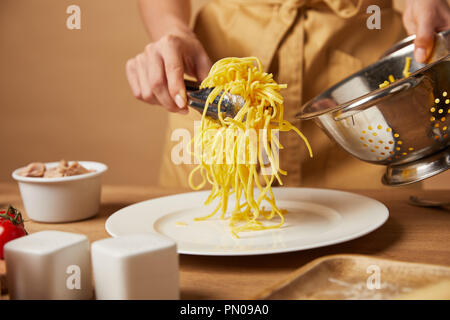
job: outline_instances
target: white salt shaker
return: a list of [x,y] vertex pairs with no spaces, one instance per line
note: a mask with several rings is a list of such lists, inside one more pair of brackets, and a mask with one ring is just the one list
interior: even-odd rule
[[7,273],[7,281],[10,299],[90,299],[93,295],[92,280],[89,247],[89,241],[85,235],[58,231],[42,231],[10,241],[4,247],[4,251]]
[[96,298],[101,300],[150,299],[154,300],[169,299],[179,299],[179,293],[178,256],[175,242],[162,236],[150,234],[137,234],[100,240],[93,243],[91,249],[94,278]]

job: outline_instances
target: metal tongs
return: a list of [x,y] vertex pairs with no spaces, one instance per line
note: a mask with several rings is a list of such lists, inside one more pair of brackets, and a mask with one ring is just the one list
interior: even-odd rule
[[[205,106],[207,98],[211,92],[215,88],[209,88],[199,89],[199,83],[194,81],[184,80],[185,83],[188,101],[188,106],[196,110],[201,113],[203,113]],[[245,103],[244,99],[239,95],[234,95],[226,92],[220,105],[220,109],[224,116],[233,118]],[[206,115],[214,119],[218,120],[218,104],[222,94],[219,94],[214,100],[213,102],[209,103]]]

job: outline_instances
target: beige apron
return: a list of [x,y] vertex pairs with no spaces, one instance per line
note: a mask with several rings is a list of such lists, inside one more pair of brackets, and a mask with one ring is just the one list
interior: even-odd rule
[[[369,16],[366,12],[367,8],[373,1],[361,0],[217,0],[208,3],[198,15],[195,26],[195,31],[213,61],[230,56],[242,57],[247,56],[256,56],[260,58],[266,70],[273,73],[277,82],[288,84],[288,88],[282,91],[285,103],[285,117],[301,129],[310,141],[315,158],[310,159],[302,140],[293,132],[281,133],[281,142],[285,148],[279,152],[281,168],[287,170],[288,175],[282,178],[285,186],[298,186],[338,188],[381,188],[381,176],[386,168],[363,162],[352,157],[328,138],[312,120],[300,123],[293,117],[304,103],[335,83],[378,59],[383,52],[405,35],[403,29],[400,15],[392,9],[391,1],[377,1],[377,5],[381,7],[381,30],[369,30],[366,26],[366,21]],[[188,187],[187,176],[194,165],[175,165],[171,159],[172,148],[180,142],[170,140],[173,131],[178,128],[186,128],[192,132],[194,120],[200,119],[200,115],[192,110],[188,116],[173,114],[169,116],[167,144],[164,150],[160,179],[160,184],[164,186]]]

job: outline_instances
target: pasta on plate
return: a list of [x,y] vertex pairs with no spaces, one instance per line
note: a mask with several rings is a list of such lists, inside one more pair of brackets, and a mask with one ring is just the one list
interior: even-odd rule
[[[221,211],[221,219],[229,219],[229,225],[232,233],[236,238],[240,232],[278,228],[283,225],[285,211],[278,207],[271,187],[276,179],[282,186],[281,176],[288,173],[279,167],[278,150],[283,148],[278,139],[278,133],[293,130],[303,139],[312,158],[312,151],[307,139],[296,127],[283,118],[283,98],[280,92],[287,85],[275,83],[272,75],[264,72],[260,61],[257,57],[235,58],[221,59],[213,65],[208,76],[201,84],[200,88],[214,88],[209,95],[202,115],[200,129],[195,135],[191,143],[195,157],[199,163],[189,174],[189,183],[192,189],[199,190],[209,183],[212,187],[211,193],[204,203],[208,205],[218,198],[218,205],[207,216],[196,218],[196,220],[204,220],[212,217]],[[240,96],[246,101],[233,118],[227,116],[219,109],[226,93]],[[206,115],[207,105],[220,96],[217,121]],[[234,195],[235,201],[234,208],[227,214],[229,199]],[[277,223],[263,223],[269,220],[276,221]],[[194,180],[200,180],[197,184]]]

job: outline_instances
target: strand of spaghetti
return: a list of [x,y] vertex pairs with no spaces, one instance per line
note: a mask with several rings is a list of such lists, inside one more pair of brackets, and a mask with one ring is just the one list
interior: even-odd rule
[[280,185],[282,185],[282,181],[278,174],[278,169],[279,167],[275,164],[275,160],[272,154],[271,148],[269,147],[269,143],[267,137],[267,130],[270,119],[271,118],[267,117],[266,120],[264,127],[263,136],[263,142],[264,148],[269,159],[272,170],[272,172],[276,172],[274,174],[278,181]]

